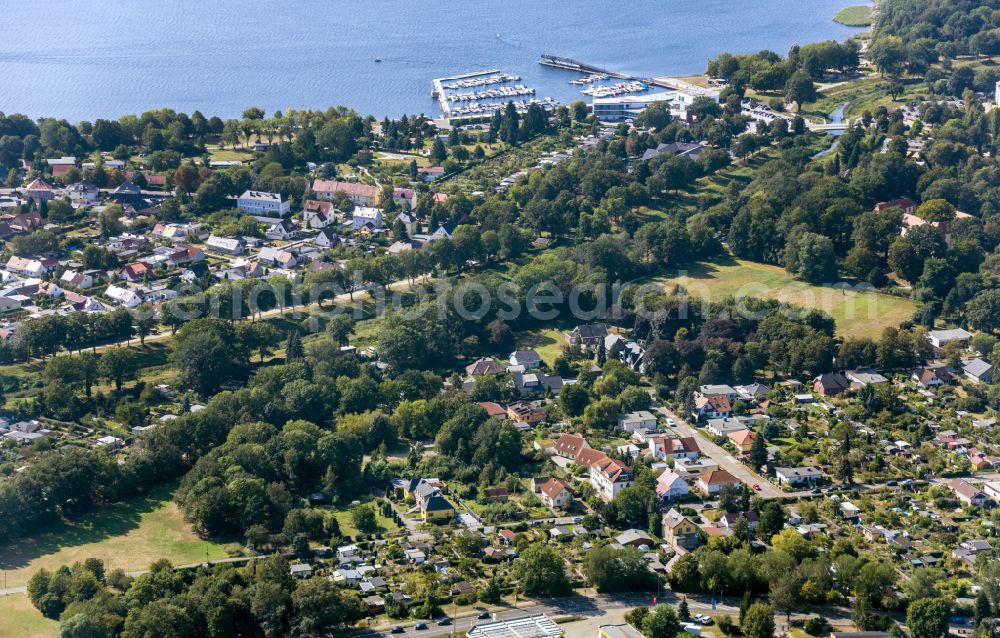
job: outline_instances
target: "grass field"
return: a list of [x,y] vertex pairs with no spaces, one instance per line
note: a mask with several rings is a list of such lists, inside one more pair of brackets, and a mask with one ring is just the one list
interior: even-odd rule
[[226,558],[223,545],[200,539],[189,527],[172,498],[177,485],[168,485],[155,490],[147,496],[104,508],[80,520],[17,542],[0,550],[0,568],[5,574],[8,588],[24,585],[33,573],[41,568],[52,569],[91,557],[103,560],[108,570],[119,568],[129,571],[143,570],[156,559],[165,558],[176,564],[190,564],[201,560]]
[[25,593],[16,595],[0,596],[0,638],[53,638],[58,635],[58,622],[44,618],[33,606]]
[[701,264],[675,276],[661,276],[652,281],[665,286],[682,285],[695,297],[716,301],[731,296],[739,298],[768,298],[803,307],[818,309],[828,313],[836,320],[838,334],[844,336],[862,336],[877,337],[886,326],[898,326],[902,321],[912,318],[917,305],[911,300],[875,292],[844,290],[811,285],[795,280],[783,268],[740,260],[732,260],[724,263]]
[[[337,520],[342,535],[346,536],[355,537],[360,533],[353,523],[350,511],[346,510],[334,511],[334,516]],[[376,520],[382,534],[387,535],[392,535],[399,531],[400,528],[393,519],[385,517],[374,504],[376,514]]]
[[835,15],[834,20],[839,23],[847,26],[858,27],[870,26],[872,21],[872,7],[867,5],[859,5],[846,7],[842,9]]

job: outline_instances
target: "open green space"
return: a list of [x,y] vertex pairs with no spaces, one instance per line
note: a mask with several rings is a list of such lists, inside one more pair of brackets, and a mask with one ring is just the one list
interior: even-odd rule
[[155,489],[146,496],[100,509],[83,518],[29,538],[25,538],[0,549],[0,568],[5,574],[8,587],[23,586],[37,570],[44,568],[50,570],[92,557],[105,561],[107,571],[120,568],[127,572],[142,570],[155,560],[164,558],[177,565],[227,557],[223,545],[201,539],[193,531],[172,499],[177,487],[175,483]]
[[14,594],[16,595],[0,596],[0,638],[53,638],[58,635],[59,622],[44,617],[35,609],[28,598],[27,594]]
[[847,26],[859,27],[870,26],[872,22],[872,7],[868,5],[859,5],[842,8],[834,17],[834,21]]
[[859,336],[877,337],[885,327],[896,326],[912,317],[918,305],[911,300],[873,291],[860,291],[812,285],[796,280],[780,267],[741,260],[730,260],[725,262],[701,263],[683,272],[657,277],[651,281],[667,287],[681,285],[693,296],[716,302],[727,297],[772,299],[798,306],[821,310],[835,318],[839,336]]

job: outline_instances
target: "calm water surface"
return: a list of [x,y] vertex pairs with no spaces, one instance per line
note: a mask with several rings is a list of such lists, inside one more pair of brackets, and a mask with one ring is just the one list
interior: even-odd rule
[[377,116],[439,112],[430,97],[430,80],[436,77],[494,67],[518,75],[542,97],[549,96],[567,102],[579,96],[579,88],[567,83],[577,75],[537,65],[540,53],[555,54],[642,76],[702,73],[707,59],[725,50],[747,52],[768,48],[784,53],[791,44],[849,37],[853,30],[831,21],[837,10],[858,0],[632,0],[624,2],[517,0],[496,1],[302,0],[297,2],[248,0],[47,0],[43,2],[0,1],[3,29],[0,38],[0,111],[78,120],[118,116],[164,106],[188,112],[199,109],[207,115],[236,116],[249,104],[271,111],[281,108],[322,108],[340,103]]

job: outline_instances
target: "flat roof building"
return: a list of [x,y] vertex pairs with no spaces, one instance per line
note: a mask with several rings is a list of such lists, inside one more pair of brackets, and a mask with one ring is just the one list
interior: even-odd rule
[[470,638],[555,638],[563,636],[563,632],[556,623],[543,614],[500,620],[487,623],[471,625],[466,635]]

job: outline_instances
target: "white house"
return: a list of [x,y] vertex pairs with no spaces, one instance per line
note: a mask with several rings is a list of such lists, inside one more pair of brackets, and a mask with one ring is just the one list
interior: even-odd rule
[[314,242],[317,246],[325,248],[331,248],[336,246],[340,243],[340,239],[336,232],[331,227],[326,227],[321,230],[319,234],[315,237]]
[[94,281],[92,275],[87,272],[78,272],[70,269],[66,269],[60,278],[60,281],[66,284],[83,289],[87,289],[93,286]]
[[811,485],[823,479],[824,475],[823,471],[817,467],[795,467],[791,468],[783,467],[775,467],[775,478],[780,485],[800,485],[804,484]]
[[622,489],[631,485],[633,481],[631,469],[623,463],[606,456],[590,464],[589,481],[603,500],[612,501]]
[[690,492],[690,488],[686,481],[678,474],[670,470],[666,470],[660,476],[657,481],[656,490],[658,496],[664,500],[673,500],[684,497]]
[[382,214],[380,209],[372,207],[363,207],[356,207],[352,215],[352,228],[357,231],[367,224],[371,224],[373,228],[377,229],[381,227],[382,223]]
[[110,285],[105,291],[104,295],[109,299],[122,306],[128,308],[134,308],[142,303],[142,299],[139,294],[132,290],[114,285]]
[[954,342],[958,342],[962,344],[967,344],[972,334],[961,328],[956,329],[940,330],[932,330],[927,333],[927,338],[934,348],[942,348],[949,343]]
[[237,207],[252,215],[276,216],[278,217],[286,215],[290,213],[290,202],[284,201],[279,193],[275,193],[247,190],[237,198]]
[[24,258],[17,256],[11,256],[6,264],[5,268],[9,272],[34,277],[42,277],[50,270],[41,260]]
[[618,416],[618,422],[619,428],[627,432],[632,432],[641,428],[649,430],[655,430],[657,423],[656,417],[649,411],[641,410]]
[[296,229],[294,225],[290,220],[282,219],[281,221],[277,222],[268,228],[265,235],[268,239],[275,240],[286,240],[291,238],[294,234]]
[[234,238],[230,238],[211,235],[206,242],[207,249],[231,255],[239,255],[245,253],[246,246],[242,239]]

